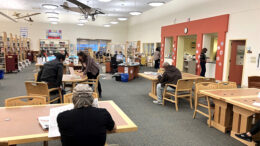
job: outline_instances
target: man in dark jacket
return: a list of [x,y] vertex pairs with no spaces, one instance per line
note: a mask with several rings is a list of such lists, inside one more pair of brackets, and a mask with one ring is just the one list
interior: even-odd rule
[[62,85],[63,69],[63,61],[65,60],[65,56],[59,53],[58,53],[54,56],[56,56],[56,59],[52,61],[45,63],[41,70],[40,70],[38,74],[37,81],[39,82],[43,81],[48,83],[48,87],[51,88],[56,88],[61,86]]
[[152,101],[156,104],[162,104],[162,96],[165,85],[166,84],[177,84],[178,80],[183,78],[181,73],[175,66],[169,65],[169,63],[165,62],[163,64],[163,68],[165,69],[165,73],[164,71],[163,75],[159,75],[158,78],[159,83],[157,85],[157,96],[158,100]]
[[206,57],[205,53],[207,52],[207,48],[203,48],[201,53],[200,56],[200,61],[201,71],[200,76],[201,76],[205,77],[206,69]]

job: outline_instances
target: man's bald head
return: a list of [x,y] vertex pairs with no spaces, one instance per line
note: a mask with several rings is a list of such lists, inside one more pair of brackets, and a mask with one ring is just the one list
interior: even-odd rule
[[170,64],[168,62],[164,62],[162,66],[164,67],[162,68],[167,68]]

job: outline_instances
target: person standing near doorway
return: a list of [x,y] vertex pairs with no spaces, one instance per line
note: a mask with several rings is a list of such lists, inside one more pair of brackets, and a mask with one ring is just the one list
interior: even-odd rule
[[159,69],[160,67],[160,47],[157,47],[155,52],[154,55],[154,59],[155,63],[154,67],[155,69]]
[[200,76],[201,76],[205,77],[206,69],[206,57],[205,53],[207,52],[207,48],[203,48],[201,53],[200,56],[200,61],[201,71]]

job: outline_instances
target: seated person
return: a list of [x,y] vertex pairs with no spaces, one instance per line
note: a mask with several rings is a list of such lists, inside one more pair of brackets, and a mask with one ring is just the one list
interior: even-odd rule
[[163,92],[165,85],[166,84],[177,84],[178,80],[181,79],[182,79],[182,75],[180,71],[174,66],[173,66],[166,62],[163,63],[163,67],[165,70],[165,72],[161,75],[158,76],[158,79],[159,83],[157,85],[157,96],[158,100],[153,101],[153,103],[158,104],[162,104]]
[[62,85],[63,69],[63,61],[65,60],[65,56],[59,53],[57,53],[56,55],[55,53],[56,59],[48,62],[44,64],[44,65],[41,70],[40,70],[38,74],[37,81],[39,82],[43,81],[48,83],[48,87],[51,88],[56,88],[61,86]]
[[255,125],[250,131],[250,132],[239,134],[235,134],[236,137],[237,135],[237,137],[250,142],[252,141],[252,136],[256,134],[260,131],[260,119]]
[[109,112],[105,109],[100,108],[96,108],[91,105],[93,104],[92,89],[86,84],[80,84],[75,87],[73,92],[73,96],[72,100],[74,105],[74,109],[60,113],[57,118],[58,127],[61,134],[61,138],[62,146],[104,146],[106,141],[106,136],[107,130],[111,131],[115,128],[115,124]]

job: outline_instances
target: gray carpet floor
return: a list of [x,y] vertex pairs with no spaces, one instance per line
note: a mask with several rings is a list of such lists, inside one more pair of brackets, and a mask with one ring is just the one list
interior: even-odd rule
[[[191,146],[207,146],[211,145],[218,146],[240,146],[242,144],[229,136],[229,134],[225,134],[213,128],[209,128],[206,122],[206,118],[200,115],[195,119],[192,118],[193,112],[189,107],[189,103],[183,100],[180,101],[179,112],[175,112],[174,104],[167,103],[166,106],[156,105],[152,103],[153,100],[148,95],[151,89],[151,81],[142,78],[138,78],[127,83],[117,82],[113,79],[107,78],[101,81],[103,92],[103,96],[102,100],[113,100],[130,118],[139,127],[137,132],[114,134],[109,134],[106,141],[110,144],[118,144],[121,146]],[[32,65],[21,72],[6,74],[4,79],[0,81],[0,106],[4,106],[4,100],[9,97],[13,97],[17,96],[26,95],[26,89],[25,91],[24,81],[33,80],[33,70],[36,68]],[[51,146],[58,146],[62,144],[58,141],[52,141],[48,143]],[[31,143],[29,144],[23,144],[23,146],[39,146],[43,143]],[[153,70],[148,68],[142,68],[141,71],[148,70]]]

